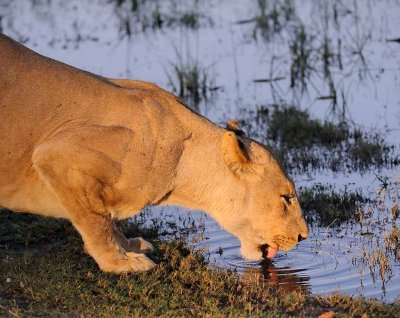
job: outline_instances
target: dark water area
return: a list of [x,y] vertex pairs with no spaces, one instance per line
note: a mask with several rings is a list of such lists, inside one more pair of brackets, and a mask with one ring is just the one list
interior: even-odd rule
[[279,252],[272,263],[247,262],[240,257],[240,242],[221,228],[206,214],[173,207],[148,209],[135,219],[143,224],[157,222],[166,230],[165,237],[185,237],[196,248],[202,249],[212,265],[231,268],[244,275],[259,275],[270,282],[288,289],[304,288],[315,294],[331,294],[337,292],[376,298],[390,303],[400,297],[400,221],[399,217],[400,183],[400,2],[396,0],[319,1],[315,0],[255,1],[114,0],[67,1],[55,0],[28,0],[10,1],[0,0],[0,31],[42,54],[106,77],[129,78],[150,81],[182,97],[190,106],[221,126],[230,118],[237,118],[249,136],[265,143],[274,149],[295,182],[311,232],[311,236],[290,252]]

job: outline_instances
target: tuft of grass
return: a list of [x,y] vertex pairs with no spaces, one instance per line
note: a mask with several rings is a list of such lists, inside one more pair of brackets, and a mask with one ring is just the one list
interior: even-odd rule
[[171,2],[168,8],[167,3],[160,0],[115,0],[117,14],[121,20],[121,25],[120,30],[123,36],[126,35],[131,36],[132,32],[144,32],[148,30],[160,30],[164,28],[171,28],[182,27],[195,30],[199,28],[202,25],[212,25],[212,22],[210,18],[206,17],[197,10],[197,0],[190,0],[191,4],[187,6],[192,9],[186,10],[179,10],[177,4],[178,3]]
[[311,57],[314,50],[313,43],[313,37],[306,32],[304,27],[305,26],[301,25],[295,29],[294,34],[289,45],[291,57],[290,78],[290,87],[293,88],[299,87],[303,93],[307,89],[307,82],[311,75],[313,70],[311,62]]
[[288,147],[300,148],[307,147],[314,145],[331,147],[339,145],[350,137],[350,131],[346,124],[342,123],[338,125],[328,121],[322,122],[316,119],[312,119],[307,111],[301,110],[293,106],[283,107],[275,106],[268,122],[268,138],[275,142],[278,142]]
[[400,232],[399,228],[395,225],[394,225],[389,232],[384,235],[384,242],[385,246],[386,254],[392,254],[397,261],[400,261]]
[[338,123],[313,119],[308,112],[294,106],[282,105],[274,105],[270,108],[262,108],[259,113],[265,122],[267,129],[267,141],[288,170],[306,171],[310,169],[321,169],[328,168],[334,171],[364,170],[372,166],[378,167],[399,165],[398,160],[395,155],[395,147],[387,145],[379,134],[367,134],[356,128],[352,128],[345,122]]
[[186,62],[182,60],[178,53],[178,63],[171,63],[172,72],[167,72],[168,82],[174,92],[193,108],[197,110],[201,101],[206,100],[212,95],[214,91],[218,89],[215,85],[214,80],[207,71],[207,69],[201,65],[199,61],[190,60]]
[[175,16],[166,17],[166,24],[169,26],[180,25],[185,27],[189,29],[198,29],[200,26],[200,22],[201,16],[199,12],[193,11],[189,11],[185,12],[181,12]]
[[390,210],[391,210],[391,215],[393,223],[394,221],[395,223],[400,214],[400,211],[398,203],[394,203]]
[[261,0],[257,0],[257,13],[253,18],[244,20],[238,22],[239,24],[248,23],[254,23],[253,36],[256,40],[259,34],[263,40],[269,41],[274,35],[279,34],[286,28],[290,21],[294,18],[295,14],[294,5],[292,0],[277,0],[273,1]]
[[393,278],[392,265],[390,258],[391,254],[386,251],[380,245],[378,240],[376,240],[372,249],[367,251],[363,246],[362,251],[362,255],[361,262],[368,266],[371,276],[374,282],[378,277],[382,282],[382,288],[384,289],[386,282],[390,280],[391,276]]
[[375,135],[369,140],[361,138],[356,139],[354,143],[349,147],[349,154],[350,158],[354,163],[363,168],[366,168],[372,165],[381,166],[390,164],[390,159],[388,155],[390,151],[390,147],[386,145],[384,140],[379,135]]
[[369,200],[368,204],[359,208],[358,217],[359,229],[353,232],[357,235],[357,239],[361,248],[361,252],[358,256],[354,256],[352,260],[353,265],[358,264],[361,275],[366,267],[369,269],[369,274],[374,282],[380,280],[382,284],[382,291],[385,292],[385,286],[395,274],[394,270],[399,265],[400,259],[400,232],[393,217],[392,210],[396,203],[399,197],[398,188],[398,182],[393,182],[386,178],[380,177],[376,177],[383,181],[381,185],[381,189],[377,191],[373,200]]
[[[12,316],[16,317],[35,316],[80,317],[84,316],[97,317],[230,317],[246,316],[257,317],[297,316],[301,317],[315,316],[328,311],[334,310],[338,316],[363,315],[385,317],[392,317],[400,315],[400,306],[341,295],[326,297],[313,297],[301,290],[283,294],[279,289],[269,285],[257,275],[253,279],[249,275],[244,279],[233,271],[211,268],[201,253],[191,249],[182,241],[161,242],[155,234],[156,229],[141,233],[135,225],[131,229],[130,221],[123,224],[123,229],[135,235],[152,234],[148,238],[158,248],[153,258],[160,265],[151,272],[137,274],[115,275],[102,273],[92,259],[82,252],[82,244],[77,233],[67,221],[13,213],[3,210],[0,214],[0,224],[10,229],[8,233],[0,232],[0,283],[0,316]],[[22,229],[30,223],[30,229],[25,232],[31,234],[28,243],[22,239]]]
[[340,192],[336,192],[333,187],[329,185],[316,184],[309,188],[299,188],[299,199],[306,219],[314,224],[319,224],[322,226],[339,226],[344,222],[349,222],[357,220],[359,217],[359,211],[365,203],[370,201],[357,191],[353,192],[346,191]]

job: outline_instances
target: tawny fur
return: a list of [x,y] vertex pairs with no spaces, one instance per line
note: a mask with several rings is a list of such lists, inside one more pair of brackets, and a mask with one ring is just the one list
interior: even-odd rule
[[263,243],[284,250],[292,248],[297,242],[298,236],[307,237],[308,229],[296,197],[287,202],[281,196],[294,192],[294,186],[272,154],[267,148],[242,135],[221,128],[187,108],[179,99],[153,84],[139,81],[108,79],[80,70],[37,54],[5,36],[0,35],[0,172],[0,206],[13,210],[69,219],[80,233],[86,250],[104,271],[114,272],[147,271],[156,265],[144,254],[153,250],[151,244],[140,238],[127,240],[115,227],[112,220],[131,217],[147,206],[172,204],[206,211],[227,230],[239,237],[242,243],[242,253],[247,258],[258,259],[262,256],[259,247]]

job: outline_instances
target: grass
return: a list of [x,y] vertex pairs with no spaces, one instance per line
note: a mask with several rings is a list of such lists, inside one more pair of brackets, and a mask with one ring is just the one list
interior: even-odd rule
[[290,50],[291,57],[290,78],[290,87],[293,88],[299,87],[303,93],[307,87],[307,83],[312,73],[313,69],[311,65],[311,55],[314,49],[312,44],[313,38],[308,34],[307,34],[303,25],[300,25],[299,28],[296,28],[293,36],[289,46]]
[[366,198],[360,193],[356,191],[352,192],[348,191],[336,192],[332,186],[316,184],[309,188],[299,188],[300,198],[300,203],[305,214],[305,217],[310,224],[324,226],[338,226],[345,222],[349,222],[357,220],[359,216],[359,211],[362,206],[371,200]]
[[[386,180],[382,188],[369,198],[365,197],[358,191],[350,191],[346,188],[342,191],[335,191],[332,186],[317,184],[310,188],[299,188],[299,197],[305,218],[317,233],[320,227],[330,228],[338,235],[344,235],[338,233],[349,232],[343,236],[354,236],[355,246],[358,251],[352,255],[352,265],[358,267],[361,281],[364,273],[369,274],[373,282],[381,284],[382,293],[385,294],[386,285],[395,276],[400,260],[400,232],[396,224],[399,216],[397,212],[400,196],[398,192],[398,182]],[[316,241],[321,238],[317,234]]]
[[201,16],[198,12],[194,11],[188,11],[186,12],[182,12],[178,14],[175,16],[171,16],[166,19],[167,21],[167,25],[171,26],[178,25],[185,26],[186,28],[193,29],[197,29],[201,26],[199,21],[201,17]]
[[[258,10],[254,18],[243,20],[237,23],[256,23],[252,34],[256,40],[259,34],[264,40],[269,41],[276,35],[281,35],[281,38],[288,38],[288,50],[290,61],[290,87],[293,93],[297,98],[303,96],[304,93],[309,92],[309,88],[314,89],[317,95],[315,100],[330,100],[332,112],[344,118],[346,114],[346,98],[341,84],[333,74],[338,70],[343,71],[342,54],[342,42],[340,38],[336,39],[330,34],[331,19],[338,21],[337,3],[330,4],[317,2],[313,4],[321,14],[322,31],[307,27],[296,14],[293,0],[277,1],[257,0]],[[318,88],[314,82],[319,82],[324,85]],[[264,80],[256,82],[270,82]],[[280,96],[286,100],[285,96]]]
[[349,128],[344,124],[339,124],[339,125],[326,121],[322,122],[316,119],[312,119],[307,111],[303,111],[293,106],[284,106],[282,107],[276,106],[268,118],[271,118],[268,122],[268,136],[272,141],[281,143],[289,147],[302,148],[305,146],[315,145],[322,146],[337,146],[348,139],[350,136]]
[[396,224],[399,216],[396,211],[400,197],[398,183],[396,180],[391,181],[378,178],[384,181],[380,190],[376,192],[375,197],[371,200],[357,200],[362,203],[356,206],[351,215],[353,220],[355,219],[355,214],[358,215],[358,225],[354,221],[352,230],[361,250],[357,255],[353,256],[352,265],[358,265],[361,276],[366,269],[374,282],[379,280],[382,284],[382,291],[385,292],[385,286],[395,274],[400,260],[400,232]]
[[335,172],[340,171],[362,171],[374,167],[392,167],[400,164],[395,147],[388,145],[378,133],[365,133],[356,127],[352,128],[345,122],[322,121],[311,117],[309,113],[296,107],[283,104],[261,109],[259,113],[264,120],[267,128],[267,141],[288,170],[304,172],[310,169],[329,169]]
[[[345,40],[339,26],[346,16],[353,13],[346,8],[344,3],[336,1],[326,2],[312,2],[312,8],[309,19],[316,23],[311,27],[308,20],[302,20],[296,13],[294,2],[290,0],[277,0],[273,1],[257,0],[257,13],[253,18],[240,21],[237,23],[254,23],[253,37],[257,39],[259,35],[268,42],[275,40],[275,36],[279,34],[279,39],[273,43],[280,43],[282,39],[287,45],[287,57],[290,61],[289,63],[283,62],[279,73],[290,74],[289,86],[293,97],[291,100],[281,89],[273,91],[282,99],[286,101],[301,100],[304,95],[310,96],[316,101],[330,101],[330,111],[343,120],[347,115],[348,86],[343,84],[344,64],[343,60],[351,56],[359,56],[363,64],[362,68],[366,67],[364,48],[371,40],[370,36],[365,36],[360,40],[347,33],[351,40],[349,44]],[[353,65],[358,64],[353,60],[346,65]],[[270,82],[273,78],[262,82]],[[282,79],[282,75],[277,78]]]
[[241,24],[254,23],[253,34],[253,38],[257,39],[260,35],[263,40],[268,41],[275,35],[279,34],[287,27],[289,23],[294,17],[294,5],[292,0],[276,0],[272,1],[262,0],[258,0],[257,3],[256,12],[255,16],[249,19],[240,20],[236,23]]
[[369,317],[393,317],[400,314],[400,306],[395,304],[386,304],[373,300],[367,300],[341,295],[335,295],[327,297],[313,297],[301,290],[285,293],[277,287],[271,286],[257,276],[244,278],[231,271],[212,268],[201,253],[192,250],[182,241],[163,242],[157,238],[157,228],[141,230],[136,226],[124,221],[121,228],[133,235],[143,235],[157,246],[157,251],[153,257],[159,265],[153,272],[120,276],[101,273],[91,258],[82,252],[82,243],[76,232],[67,221],[51,219],[23,214],[14,214],[3,210],[0,215],[0,259],[0,279],[2,287],[0,291],[0,315],[14,317],[43,316],[74,317],[195,317],[237,317],[241,316],[256,317],[298,317],[317,316],[322,313],[332,310],[336,312],[338,317],[359,316],[365,314]]
[[254,19],[255,21],[255,25],[253,33],[254,38],[258,38],[257,37],[258,32],[262,37],[263,39],[268,40],[274,35],[280,33],[287,25],[289,21],[293,18],[294,14],[294,5],[292,0],[277,1],[257,0],[258,8],[258,13]]
[[386,145],[384,139],[378,135],[374,135],[369,141],[364,138],[359,138],[355,140],[353,144],[349,148],[349,156],[352,161],[357,165],[364,169],[372,165],[382,166],[386,165],[390,165],[391,160],[388,155],[390,147]]
[[392,254],[393,256],[396,260],[400,260],[400,232],[399,228],[395,225],[394,225],[389,232],[384,235],[384,240],[386,252],[388,254]]
[[137,32],[144,32],[148,30],[160,30],[166,28],[173,28],[182,27],[188,29],[196,30],[203,25],[212,25],[213,23],[210,18],[205,16],[198,11],[197,1],[195,0],[190,1],[185,7],[190,8],[186,10],[180,10],[183,3],[170,2],[167,6],[165,1],[155,0],[117,0],[115,2],[117,15],[121,18],[121,24],[120,31],[124,34],[131,36],[133,29]]
[[[361,232],[361,235],[371,236],[371,238],[364,239],[361,245],[361,253],[360,257],[353,257],[353,263],[355,266],[358,262],[362,272],[364,268],[368,268],[370,274],[374,282],[379,279],[382,283],[382,290],[385,291],[385,285],[395,274],[393,271],[393,266],[395,269],[398,265],[400,260],[400,245],[399,241],[400,235],[399,229],[395,225],[389,230],[385,230],[385,228],[379,221],[372,225],[377,228],[374,231],[382,234],[382,236],[370,235],[373,233],[368,231]],[[365,248],[365,246],[369,246],[369,248]]]
[[167,72],[168,82],[174,92],[193,108],[198,110],[199,105],[202,100],[207,100],[217,88],[214,84],[214,80],[207,71],[206,67],[202,66],[200,62],[190,59],[185,62],[181,57],[178,53],[178,63],[171,63],[171,67],[172,71]]

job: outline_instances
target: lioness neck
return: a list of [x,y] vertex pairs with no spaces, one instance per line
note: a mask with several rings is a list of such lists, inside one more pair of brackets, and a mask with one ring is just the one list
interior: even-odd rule
[[210,122],[194,114],[197,118],[193,118],[189,119],[190,131],[190,137],[186,140],[184,149],[177,167],[176,176],[174,187],[169,196],[160,202],[161,205],[179,205],[190,209],[203,210],[225,227],[229,227],[233,215],[239,212],[235,203],[245,199],[245,190],[227,167],[223,160],[221,149],[221,144],[222,136],[225,130],[216,126]]

